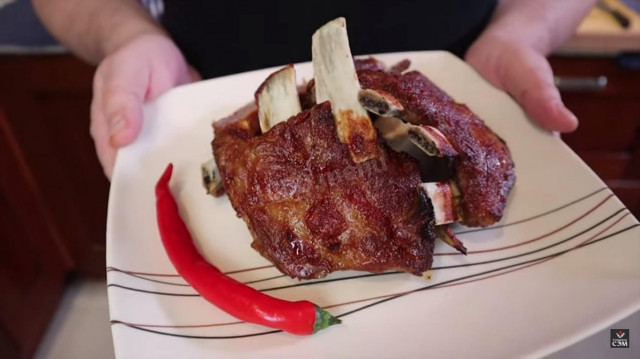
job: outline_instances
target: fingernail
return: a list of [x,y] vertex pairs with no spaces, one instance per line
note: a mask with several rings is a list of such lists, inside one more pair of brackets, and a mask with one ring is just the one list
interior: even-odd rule
[[566,107],[562,106],[563,111],[565,114],[568,121],[567,125],[568,125],[567,131],[573,131],[577,128],[579,121],[576,115]]
[[573,122],[577,123],[578,121],[578,119],[576,115],[571,111],[567,109],[568,114]]
[[112,137],[113,136],[122,130],[126,127],[126,120],[124,116],[120,115],[119,115],[109,120],[109,133]]
[[120,143],[118,141],[118,134],[127,126],[127,122],[124,116],[119,115],[113,118],[109,122],[109,142],[112,148],[119,147]]

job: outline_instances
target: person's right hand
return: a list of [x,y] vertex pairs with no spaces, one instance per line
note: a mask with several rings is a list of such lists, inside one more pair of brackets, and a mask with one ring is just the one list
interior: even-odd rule
[[133,142],[139,134],[143,121],[142,105],[166,91],[178,85],[199,79],[197,73],[188,66],[183,56],[171,39],[164,35],[141,35],[130,41],[103,59],[99,65],[94,76],[93,93],[91,108],[91,126],[90,131],[95,143],[96,151],[106,175],[110,180],[118,149]]

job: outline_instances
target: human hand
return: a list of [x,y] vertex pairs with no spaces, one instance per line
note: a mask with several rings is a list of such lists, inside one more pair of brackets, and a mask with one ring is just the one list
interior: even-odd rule
[[493,85],[509,93],[525,110],[534,122],[543,128],[551,131],[570,132],[575,130],[579,124],[575,115],[565,107],[561,99],[560,94],[554,83],[552,70],[544,55],[532,47],[520,44],[516,41],[498,36],[494,34],[489,34],[481,37],[471,46],[464,59]]
[[151,100],[173,87],[199,79],[195,70],[189,68],[183,56],[171,39],[164,35],[149,34],[136,37],[106,57],[99,65],[94,76],[90,131],[95,143],[96,152],[106,175],[110,180],[118,149],[133,142],[141,130],[143,118],[142,107],[145,102]]

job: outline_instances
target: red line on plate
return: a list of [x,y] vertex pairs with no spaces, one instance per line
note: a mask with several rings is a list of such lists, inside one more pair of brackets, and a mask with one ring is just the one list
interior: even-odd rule
[[[491,252],[514,248],[520,246],[534,242],[545,238],[567,228],[587,216],[605,203],[614,195],[610,194],[594,207],[570,222],[555,230],[538,237],[516,244],[495,248],[482,250],[468,251],[467,254],[482,253]],[[111,266],[106,269],[107,272],[113,271],[122,272],[130,274],[163,277],[180,277],[180,274],[166,274],[143,272],[124,270]],[[274,265],[265,265],[263,266],[255,267],[225,272],[225,274],[234,274],[257,270],[275,267]],[[448,252],[446,253],[434,253],[434,256],[457,255],[463,255],[458,252]]]
[[270,268],[275,266],[273,265],[263,265],[265,266],[256,267],[245,269],[236,270],[227,272],[223,273],[225,274],[234,274],[238,273],[251,271],[256,270]]
[[133,323],[116,320],[112,320],[110,324],[122,324],[132,326],[146,327],[169,328],[189,328],[212,327],[232,325],[245,323],[242,321],[231,322],[221,323],[210,324],[192,325],[165,325],[147,324],[143,324]]
[[[474,279],[433,287],[433,289],[437,289],[456,286],[480,281],[501,276],[510,273],[538,265],[570,252],[565,252],[551,257],[547,258],[522,266],[490,275]],[[221,323],[193,325],[164,325],[131,323],[112,319],[111,324],[122,324],[131,326],[146,327],[171,328],[189,328],[212,327],[232,325],[246,323],[241,321]],[[394,293],[345,302],[322,306],[323,309],[333,308],[353,304],[374,300],[409,294],[415,292],[415,290],[408,290]],[[599,232],[573,247],[575,249],[593,240],[617,224],[630,213],[626,212],[615,221]]]
[[[519,267],[487,276],[460,282],[443,285],[438,287],[439,288],[450,287],[470,283],[479,281],[499,276],[513,272],[530,267],[537,265],[556,258],[563,254],[558,254],[558,255],[541,260],[537,262],[532,263]],[[602,234],[621,221],[625,217],[630,213],[628,211],[610,225],[605,228],[601,231],[584,241],[580,243],[572,248],[573,249],[577,248],[593,240],[598,236]]]
[[167,274],[153,273],[134,271],[124,270],[114,267],[111,266],[106,268],[106,272],[121,272],[130,274],[143,275],[149,276],[164,277],[180,277],[180,275],[178,274]]
[[[506,274],[537,265],[556,258],[563,254],[558,254],[558,255],[519,267],[480,278],[473,279],[435,287],[432,289],[436,289],[455,286],[479,281],[500,276]],[[335,304],[327,306],[323,306],[323,309],[325,309],[372,300],[386,298],[394,296],[407,294],[414,291],[410,290],[396,293],[358,300]],[[588,239],[573,247],[573,249],[577,248],[596,238],[614,226],[630,213],[628,211],[611,224],[596,234],[588,238]]]
[[[550,232],[535,238],[519,243],[511,245],[505,246],[489,249],[470,251],[467,252],[467,254],[483,253],[497,251],[514,248],[540,240],[550,236],[563,230],[574,224],[596,210],[611,198],[613,197],[613,193],[608,196],[594,207],[570,222]],[[447,252],[445,253],[434,253],[434,256],[457,255],[463,255],[459,252]]]
[[[142,275],[156,277],[182,277],[178,274],[166,274],[154,273],[134,271],[125,270],[121,269],[111,266],[106,268],[106,272],[110,272],[112,271],[117,272],[121,272],[129,274]],[[226,272],[223,274],[233,274],[251,271],[256,270],[270,268],[275,266],[273,265],[267,265],[263,266],[237,270]]]

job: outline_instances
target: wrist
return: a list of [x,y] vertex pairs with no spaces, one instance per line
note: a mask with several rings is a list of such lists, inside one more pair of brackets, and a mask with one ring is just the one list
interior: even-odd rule
[[170,38],[167,34],[144,9],[137,9],[133,12],[129,9],[125,9],[128,11],[118,11],[110,16],[102,16],[101,18],[108,20],[99,25],[101,41],[100,52],[101,59],[108,56],[123,46],[137,38],[147,35],[155,35]]
[[483,42],[499,44],[504,47],[515,47],[528,48],[546,56],[553,50],[552,40],[549,30],[540,22],[531,21],[527,16],[514,17],[501,19],[490,25],[480,37],[478,40],[482,40]]
[[502,89],[506,89],[506,81],[508,81],[509,70],[513,64],[513,61],[520,61],[517,59],[527,58],[544,57],[539,51],[529,44],[523,43],[509,36],[503,36],[496,34],[485,32],[481,37],[476,40],[468,50],[465,56],[465,60],[493,85]]

